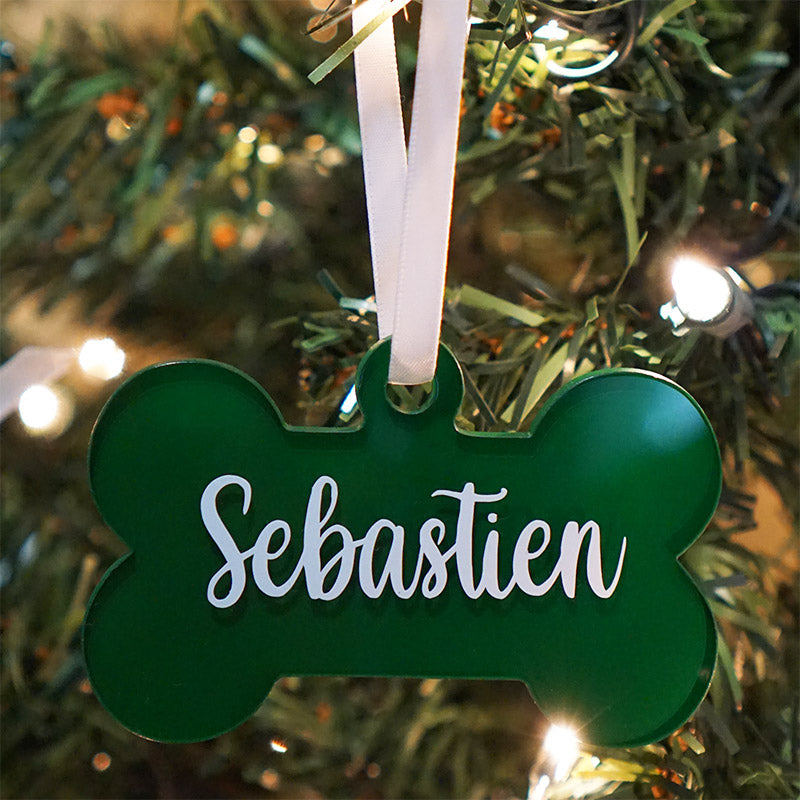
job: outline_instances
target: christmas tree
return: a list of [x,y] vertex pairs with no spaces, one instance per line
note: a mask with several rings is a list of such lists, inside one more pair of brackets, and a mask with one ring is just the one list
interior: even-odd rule
[[[248,723],[207,743],[168,746],[135,737],[114,721],[93,696],[81,657],[80,628],[87,600],[100,575],[126,548],[102,522],[88,490],[85,462],[90,430],[105,400],[124,377],[149,364],[184,357],[214,358],[245,370],[270,391],[288,422],[330,427],[356,425],[358,412],[349,401],[357,363],[377,337],[353,77],[348,3],[209,2],[183,10],[173,33],[156,41],[123,35],[112,25],[48,25],[35,50],[22,53],[7,30],[0,50],[3,363],[28,346],[83,348],[81,361],[4,423],[2,478],[2,794],[8,797],[622,797],[789,798],[800,792],[800,696],[798,692],[798,251],[798,17],[796,5],[769,0],[621,0],[474,0],[464,82],[455,199],[442,338],[462,364],[466,393],[458,424],[469,431],[526,430],[548,396],[572,377],[612,365],[649,369],[683,385],[706,411],[719,441],[725,478],[719,509],[705,533],[682,559],[711,606],[719,629],[718,661],[709,694],[689,723],[658,744],[610,751],[586,746],[544,720],[522,684],[428,679],[285,678]],[[676,261],[724,274],[730,296],[720,309],[696,308],[671,278]],[[395,20],[404,103],[411,109],[419,9],[413,2]]]

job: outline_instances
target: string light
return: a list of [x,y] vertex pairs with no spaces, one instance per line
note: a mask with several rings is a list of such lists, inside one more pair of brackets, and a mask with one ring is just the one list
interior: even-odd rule
[[55,436],[64,431],[71,420],[73,408],[72,404],[63,392],[41,384],[34,384],[26,389],[20,396],[18,410],[21,419],[27,431],[33,435],[46,436]]
[[[29,383],[31,377],[27,377],[17,391],[25,386],[24,390],[19,393],[17,402],[12,398],[9,411],[16,405],[20,418],[28,433],[35,436],[57,436],[67,428],[74,415],[74,404],[68,394],[62,389],[41,383]],[[101,339],[90,339],[85,342],[78,353],[78,362],[85,374],[103,380],[110,380],[121,373],[125,363],[125,352],[109,337]],[[74,351],[68,351],[69,362],[73,363]],[[66,370],[61,370],[56,375],[62,374]]]
[[575,730],[570,726],[563,724],[552,724],[546,735],[537,761],[530,775],[527,800],[545,800],[551,787],[567,779],[580,755],[580,744]]
[[78,358],[79,363],[83,371],[88,375],[103,380],[109,380],[116,377],[122,372],[125,362],[125,353],[115,342],[111,337],[100,339],[90,339],[85,342],[80,351]]
[[277,738],[273,738],[270,742],[270,746],[273,751],[277,753],[282,754],[287,752],[288,748],[284,741]]
[[697,322],[709,322],[719,317],[727,311],[732,301],[733,295],[730,282],[722,271],[692,256],[682,256],[675,260],[671,280],[677,306],[687,319]]
[[699,327],[723,339],[744,325],[752,318],[753,309],[751,300],[742,290],[739,277],[730,267],[718,267],[694,255],[681,255],[673,261],[671,279],[674,298],[661,306],[660,315],[671,322],[676,335],[681,336],[693,327]]
[[550,727],[543,744],[543,749],[553,764],[553,779],[557,782],[564,780],[568,775],[579,756],[579,741],[575,732],[572,728],[566,725],[559,725],[555,724]]

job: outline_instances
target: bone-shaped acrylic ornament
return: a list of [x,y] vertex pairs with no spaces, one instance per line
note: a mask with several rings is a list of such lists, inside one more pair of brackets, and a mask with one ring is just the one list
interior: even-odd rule
[[470,434],[456,429],[453,421],[464,391],[460,370],[450,351],[442,345],[431,402],[417,414],[402,413],[387,400],[388,342],[373,347],[360,364],[356,385],[364,422],[355,430],[287,428],[266,392],[245,374],[214,362],[192,361],[159,365],[136,374],[111,397],[93,432],[89,460],[92,491],[106,521],[132,549],[108,570],[90,601],[83,632],[86,664],[97,697],[118,720],[138,734],[170,742],[210,738],[242,723],[259,707],[277,678],[289,674],[523,679],[541,709],[554,720],[572,722],[584,742],[631,747],[661,738],[680,726],[700,703],[711,678],[716,648],[715,624],[705,601],[676,559],[704,529],[718,501],[721,478],[718,448],[706,417],[686,391],[660,376],[629,370],[600,371],[575,380],[554,394],[528,435]]

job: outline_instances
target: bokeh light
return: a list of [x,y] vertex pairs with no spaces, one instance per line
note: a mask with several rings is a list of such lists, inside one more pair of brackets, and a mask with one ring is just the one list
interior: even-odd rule
[[97,752],[92,759],[92,767],[98,772],[104,772],[111,766],[111,758],[107,752]]
[[108,380],[118,376],[122,372],[125,362],[125,353],[115,342],[111,337],[100,339],[90,339],[85,342],[80,351],[78,359],[82,369],[86,374],[99,379]]
[[254,143],[258,136],[257,130],[251,126],[245,126],[239,130],[238,135],[239,141],[246,144],[250,144]]
[[29,434],[41,436],[56,436],[65,430],[73,416],[73,404],[64,392],[41,384],[34,384],[26,389],[20,397],[18,407],[19,415]]

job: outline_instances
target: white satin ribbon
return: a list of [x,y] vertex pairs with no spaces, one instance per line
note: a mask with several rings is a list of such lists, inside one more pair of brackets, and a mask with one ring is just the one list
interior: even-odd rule
[[[469,15],[470,0],[423,0],[410,138],[407,163],[392,20],[391,16],[355,49],[356,81],[373,268],[380,339],[392,335],[389,382],[419,385],[432,379],[435,372],[442,313],[460,109],[461,88]],[[353,9],[353,26],[356,33],[388,5],[396,13],[410,0],[369,0]]]

